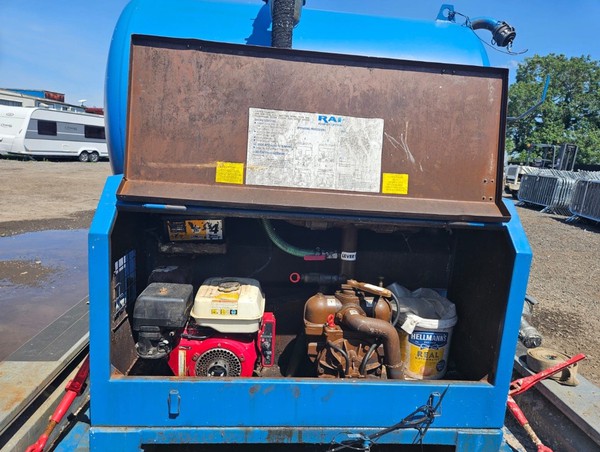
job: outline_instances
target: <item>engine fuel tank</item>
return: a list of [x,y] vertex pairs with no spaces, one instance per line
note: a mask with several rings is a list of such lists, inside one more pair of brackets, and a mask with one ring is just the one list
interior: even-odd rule
[[198,326],[212,328],[221,333],[253,333],[259,330],[261,320],[264,313],[265,301],[258,281],[248,278],[238,278],[216,277],[205,281],[197,292],[191,314]]

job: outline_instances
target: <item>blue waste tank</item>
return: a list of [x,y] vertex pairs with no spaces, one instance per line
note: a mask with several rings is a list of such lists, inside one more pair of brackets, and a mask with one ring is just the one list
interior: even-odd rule
[[[490,67],[484,47],[472,28],[486,28],[505,46],[514,40],[514,30],[503,22],[487,18],[473,19],[471,29],[454,21],[450,4],[421,21],[311,10],[309,0],[292,32],[292,48],[272,48],[272,4],[260,1],[134,0],[124,9],[115,30],[108,60],[106,87],[106,119],[114,175],[108,178],[91,226],[89,240],[90,331],[90,449],[94,451],[192,447],[275,451],[292,444],[315,450],[337,450],[345,445],[366,450],[374,444],[430,450],[501,451],[506,401],[532,253],[513,205],[501,199],[508,79],[508,70]],[[407,315],[406,304],[418,310],[423,302],[435,306],[420,314],[444,317],[423,322]]]
[[[125,151],[125,137],[127,106],[127,88],[131,35],[139,34],[178,38],[194,38],[221,42],[265,46],[271,46],[271,20],[269,6],[262,1],[235,2],[182,0],[174,4],[149,0],[134,0],[127,5],[118,22],[113,38],[108,59],[106,84],[106,117],[110,147],[110,159],[114,174],[122,174]],[[482,42],[471,29],[447,19],[437,20],[410,20],[399,18],[369,16],[316,10],[304,8],[300,21],[294,29],[293,48],[297,49],[391,58],[485,66],[489,65],[488,57]]]

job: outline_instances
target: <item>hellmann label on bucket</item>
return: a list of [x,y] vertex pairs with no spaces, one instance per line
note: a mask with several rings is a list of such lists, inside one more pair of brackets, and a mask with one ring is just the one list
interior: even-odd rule
[[360,118],[325,112],[318,113],[274,110],[255,108],[249,108],[248,140],[246,168],[246,184],[252,185],[318,189],[377,193],[380,189],[384,120],[379,118]]
[[437,331],[423,331],[415,330],[413,333],[407,336],[408,348],[407,376],[415,378],[436,378],[445,370],[446,364],[449,333]]
[[409,342],[414,345],[422,349],[424,348],[433,349],[439,349],[447,344],[448,340],[448,333],[444,332],[418,331],[414,331],[409,338]]

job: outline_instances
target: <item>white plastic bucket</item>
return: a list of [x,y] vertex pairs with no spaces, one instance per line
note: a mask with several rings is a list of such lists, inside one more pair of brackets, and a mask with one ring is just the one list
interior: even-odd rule
[[453,328],[458,320],[456,316],[449,319],[425,319],[410,313],[406,313],[404,319],[400,319],[401,328],[398,329],[400,340],[401,352],[405,376],[409,379],[439,379],[443,377],[446,371],[450,344]]

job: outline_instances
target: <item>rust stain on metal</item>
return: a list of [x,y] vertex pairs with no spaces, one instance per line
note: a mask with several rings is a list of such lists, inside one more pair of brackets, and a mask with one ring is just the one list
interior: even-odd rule
[[268,429],[266,439],[267,443],[279,444],[290,443],[294,440],[294,436],[295,430],[290,428],[281,428],[279,429]]
[[334,393],[334,391],[333,390],[329,390],[326,395],[321,398],[321,401],[326,402],[327,402],[333,397]]
[[29,395],[23,388],[22,383],[18,382],[14,384],[9,382],[4,385],[2,389],[3,392],[9,395],[9,397],[3,400],[1,411],[10,411],[21,404],[22,404],[24,399]]
[[263,394],[266,395],[273,391],[276,388],[272,385],[268,385],[263,391]]
[[214,162],[202,163],[180,163],[158,162],[160,163],[154,162],[148,162],[147,164],[149,167],[165,169],[178,169],[185,168],[190,169],[213,168],[217,168],[217,163],[215,160]]
[[[172,203],[302,210],[318,212],[382,214],[393,217],[438,218],[458,220],[489,220],[508,219],[508,214],[501,201],[501,180],[507,77],[504,69],[467,67],[272,49],[261,49],[191,40],[177,40],[136,36],[133,40],[125,178],[118,195],[126,199]],[[380,118],[384,120],[381,162],[381,173],[409,174],[409,193],[401,195],[334,190],[256,186],[216,183],[216,161],[246,165],[250,108],[330,114],[363,118]],[[190,92],[195,102],[189,102]]]

